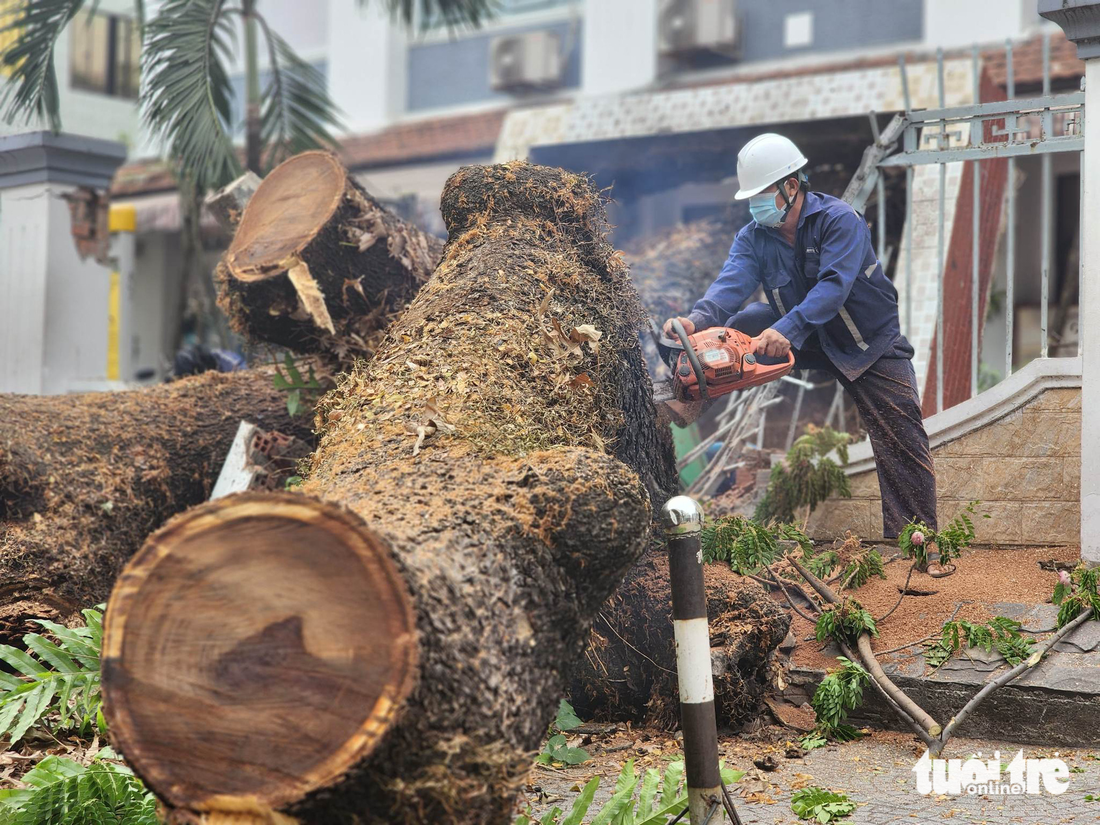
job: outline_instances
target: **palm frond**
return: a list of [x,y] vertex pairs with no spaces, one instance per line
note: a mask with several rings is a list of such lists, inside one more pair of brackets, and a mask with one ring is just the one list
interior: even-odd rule
[[11,75],[3,85],[3,94],[0,100],[4,120],[10,124],[20,120],[47,122],[53,131],[59,131],[61,127],[57,81],[54,63],[54,51],[57,40],[63,30],[84,5],[84,0],[26,0],[5,18],[0,16],[0,34],[14,35],[10,43],[0,53],[0,65]]
[[152,135],[167,144],[169,154],[201,192],[224,185],[241,173],[241,164],[234,150],[230,134],[231,89],[225,65],[235,44],[235,32],[224,0],[167,0],[155,17],[146,23],[146,40],[142,63],[145,86],[141,99],[145,122]]
[[[500,4],[499,0],[385,0],[390,13],[396,19],[401,19],[410,29],[417,21],[417,12],[421,22],[444,26],[451,28],[465,26],[477,27],[494,16],[499,9]],[[371,0],[360,0],[360,5],[367,6]]]
[[270,29],[263,17],[257,14],[268,42],[271,77],[264,94],[264,102],[261,114],[261,140],[267,151],[265,162],[270,169],[286,158],[305,150],[320,148],[336,148],[337,142],[329,130],[341,128],[338,108],[327,92],[325,77],[319,70],[302,60],[282,37]]

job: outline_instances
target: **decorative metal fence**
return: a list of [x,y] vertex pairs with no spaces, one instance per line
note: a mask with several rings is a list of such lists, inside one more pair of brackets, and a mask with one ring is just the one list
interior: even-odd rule
[[[978,394],[979,344],[982,322],[979,316],[980,290],[979,223],[983,161],[1003,158],[1008,160],[1006,250],[1006,376],[1012,372],[1016,268],[1017,158],[1031,156],[1041,156],[1040,242],[1041,246],[1040,357],[1048,357],[1049,282],[1052,257],[1052,155],[1059,152],[1078,152],[1083,166],[1084,91],[1051,94],[1050,35],[1042,40],[1042,95],[1021,99],[1015,96],[1012,42],[1005,45],[1007,77],[1007,100],[950,107],[945,107],[944,51],[937,51],[938,109],[914,110],[910,101],[905,56],[898,60],[906,109],[875,142],[882,155],[877,168],[904,167],[906,172],[906,206],[903,308],[903,327],[908,337],[913,330],[913,171],[926,163],[939,165],[939,199],[937,245],[936,378],[936,412],[943,411],[944,382],[945,202],[947,163],[965,162],[973,165],[972,220],[971,395]],[[972,54],[974,101],[981,100],[981,59],[976,45]],[[879,255],[883,255],[884,194],[881,175],[874,174],[879,194]],[[900,152],[885,154],[894,140],[900,140]]]

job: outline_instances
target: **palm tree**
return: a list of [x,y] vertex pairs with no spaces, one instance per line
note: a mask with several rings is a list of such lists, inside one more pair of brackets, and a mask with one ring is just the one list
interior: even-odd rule
[[[142,89],[139,101],[145,125],[152,136],[164,142],[179,181],[182,230],[180,257],[182,293],[199,295],[196,316],[200,341],[212,330],[220,346],[229,345],[231,337],[224,319],[216,310],[210,273],[202,267],[199,219],[204,193],[232,181],[244,171],[233,143],[232,92],[226,66],[236,46],[236,17],[243,23],[246,74],[245,153],[246,167],[260,175],[289,155],[311,148],[335,147],[332,131],[340,126],[339,110],[326,91],[323,75],[299,57],[280,35],[272,30],[258,9],[256,0],[164,0],[154,18],[145,22],[145,0],[135,0],[135,19],[142,33]],[[7,122],[38,121],[57,131],[62,128],[53,50],[62,31],[87,4],[93,12],[99,0],[14,0],[15,10],[0,1],[1,34],[14,35],[0,51],[0,66],[10,77],[0,77],[0,113]],[[416,14],[449,27],[477,26],[494,12],[498,0],[383,0],[393,16],[412,28]],[[270,76],[262,89],[259,68],[260,33],[267,50]],[[370,0],[356,0],[364,7]]]
[[[226,65],[236,47],[235,17],[243,22],[246,76],[245,155],[247,167],[259,174],[292,153],[335,144],[332,131],[340,126],[339,110],[327,93],[322,75],[298,56],[284,39],[270,28],[257,7],[258,0],[166,0],[152,19],[145,22],[145,0],[135,0],[135,18],[143,36],[141,111],[152,136],[163,140],[180,176],[199,193],[225,184],[244,171],[233,145],[232,94]],[[0,53],[0,65],[10,75],[0,93],[0,111],[7,122],[30,120],[48,124],[55,132],[62,129],[53,52],[60,33],[86,5],[97,6],[96,0],[23,0],[0,31],[15,35]],[[411,28],[416,12],[449,26],[478,25],[493,13],[497,0],[384,0],[391,13]],[[260,88],[259,55],[261,33],[268,57],[269,75],[265,88]]]

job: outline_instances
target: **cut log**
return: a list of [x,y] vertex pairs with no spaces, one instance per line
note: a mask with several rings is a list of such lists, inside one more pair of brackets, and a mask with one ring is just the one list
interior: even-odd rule
[[243,416],[265,428],[312,439],[310,417],[292,418],[286,412],[286,393],[275,389],[270,371],[256,370],[228,374],[208,373],[151,388],[126,392],[55,396],[0,395],[0,640],[8,640],[29,630],[28,618],[46,618],[64,621],[106,598],[119,571],[151,532],[173,514],[206,499]]
[[[325,426],[303,492],[347,507],[366,523],[354,529],[352,518],[289,516],[287,498],[230,497],[185,513],[154,535],[128,568],[107,611],[103,685],[111,729],[129,762],[182,819],[199,811],[238,809],[246,798],[309,823],[503,823],[583,650],[593,618],[646,545],[651,516],[647,486],[658,496],[674,482],[670,447],[660,435],[636,332],[642,312],[623,264],[605,240],[601,198],[584,177],[519,163],[462,169],[447,183],[442,206],[451,237],[437,272],[393,327],[382,352],[353,371],[318,409]],[[383,569],[388,558],[408,590],[415,619],[418,682],[400,712],[359,737],[373,708],[400,694],[405,671],[376,662],[369,674],[351,666],[371,649],[400,662],[408,627],[365,615],[400,590],[359,577],[360,559],[346,548],[357,540]],[[293,722],[304,710],[298,691],[272,686],[286,660],[292,677],[310,683],[309,707],[331,707],[340,724]],[[274,753],[290,737],[303,757],[279,761]],[[361,695],[344,704],[342,691],[354,688]],[[227,610],[243,615],[219,625]],[[169,706],[179,718],[159,722]]]
[[[594,626],[583,665],[577,670],[569,695],[581,716],[640,722],[670,729],[680,723],[668,564],[664,549],[651,551],[630,571],[622,585],[603,608]],[[764,693],[770,681],[770,654],[786,638],[791,616],[756,583],[736,574],[726,566],[711,564],[704,567],[712,654],[712,667],[716,710],[720,726],[737,730],[758,716]]]
[[315,151],[299,154],[277,167],[264,179],[246,205],[231,246],[215,273],[220,305],[235,330],[252,341],[277,344],[301,353],[332,352],[343,361],[373,353],[393,315],[404,308],[431,273],[441,253],[442,242],[400,219],[365,192],[332,153]]
[[207,196],[204,205],[226,233],[231,236],[235,233],[247,204],[260,185],[262,179],[254,172],[250,170],[232,182]]

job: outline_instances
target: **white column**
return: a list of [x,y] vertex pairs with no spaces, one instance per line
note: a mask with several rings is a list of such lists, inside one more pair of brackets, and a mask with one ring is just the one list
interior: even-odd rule
[[400,21],[393,23],[384,3],[376,2],[365,4],[347,0],[329,0],[328,13],[329,17],[328,86],[330,94],[345,116],[346,125],[351,133],[377,131],[387,126],[404,112],[406,95],[406,37]]
[[1100,565],[1100,428],[1093,425],[1100,415],[1100,290],[1100,57],[1086,59],[1086,115],[1083,193],[1080,218],[1083,235],[1083,264],[1080,289],[1079,310],[1082,360],[1081,521],[1081,556],[1090,565]]
[[582,92],[587,95],[610,94],[648,86],[657,76],[657,38],[658,0],[599,0],[584,4],[583,55],[582,64]]

